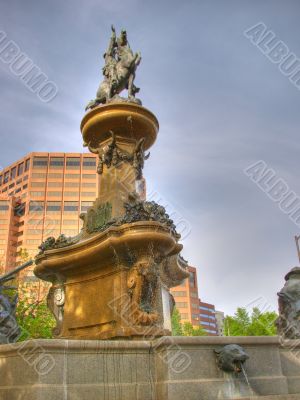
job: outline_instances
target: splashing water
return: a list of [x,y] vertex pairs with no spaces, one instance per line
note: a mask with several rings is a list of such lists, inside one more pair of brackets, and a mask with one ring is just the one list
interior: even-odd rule
[[224,382],[218,393],[217,399],[239,399],[245,397],[250,398],[248,397],[257,396],[251,387],[247,374],[243,366],[242,365],[242,371],[244,379],[232,373],[224,372]]

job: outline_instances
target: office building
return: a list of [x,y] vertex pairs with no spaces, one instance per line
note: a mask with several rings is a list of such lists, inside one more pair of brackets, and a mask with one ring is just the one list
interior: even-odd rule
[[185,282],[178,286],[170,290],[174,298],[176,306],[180,314],[182,323],[189,322],[195,327],[200,326],[206,331],[208,335],[218,335],[215,314],[215,306],[211,304],[202,302],[199,298],[197,276],[197,271],[195,267],[188,266],[190,277]]
[[50,236],[58,237],[62,232],[67,236],[73,236],[79,233],[82,222],[79,218],[80,212],[85,212],[95,199],[98,189],[97,160],[95,154],[69,153],[31,153],[4,169],[0,172],[0,250],[2,270],[6,272],[22,262],[21,249],[26,249],[30,257],[34,257],[41,242]]

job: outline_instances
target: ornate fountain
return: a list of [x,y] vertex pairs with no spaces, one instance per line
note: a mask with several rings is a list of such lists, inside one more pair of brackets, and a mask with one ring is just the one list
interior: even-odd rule
[[[180,236],[163,206],[145,200],[145,182],[142,175],[144,162],[150,155],[145,153],[155,142],[159,127],[156,117],[134,96],[139,90],[134,84],[135,71],[141,59],[140,53],[134,54],[128,44],[126,31],[122,31],[118,39],[112,26],[112,34],[108,48],[105,54],[104,79],[98,90],[96,99],[89,102],[80,126],[84,144],[93,153],[98,155],[99,192],[93,206],[79,217],[83,220],[83,228],[78,236],[69,239],[63,235],[57,238],[49,237],[40,247],[40,252],[36,258],[35,276],[52,283],[48,296],[48,304],[58,323],[53,333],[58,338],[91,339],[154,337],[171,334],[170,316],[174,302],[168,289],[179,284],[189,276],[186,263],[180,256],[182,245],[178,243]],[[128,98],[120,97],[122,89],[128,89]]]
[[[240,399],[285,400],[300,399],[299,293],[300,271],[296,267],[287,276],[285,285],[279,294],[280,317],[277,323],[281,337],[167,337],[171,332],[170,317],[174,301],[168,290],[189,276],[186,263],[180,255],[182,247],[175,225],[161,205],[146,200],[143,173],[144,162],[150,157],[148,151],[155,142],[159,129],[157,119],[135,96],[139,90],[134,83],[136,69],[142,57],[130,49],[125,30],[117,39],[114,27],[108,47],[104,55],[103,80],[100,85],[95,99],[88,103],[81,125],[83,141],[90,151],[98,155],[99,192],[93,206],[80,217],[83,223],[81,232],[76,237],[49,237],[39,247],[40,251],[36,258],[35,275],[51,284],[48,296],[48,305],[56,319],[55,340],[36,339],[10,345],[17,340],[18,329],[14,315],[16,298],[7,298],[2,294],[2,322],[0,336],[0,348],[0,398],[45,399],[100,399],[167,400],[196,399],[211,400]],[[88,340],[84,339],[140,339],[136,340]],[[129,91],[126,99],[120,95],[125,88]]]

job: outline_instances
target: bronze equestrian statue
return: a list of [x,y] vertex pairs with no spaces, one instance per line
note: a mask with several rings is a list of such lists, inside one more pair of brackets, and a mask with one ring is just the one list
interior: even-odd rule
[[[134,84],[135,72],[141,60],[141,53],[133,53],[128,43],[126,30],[122,30],[119,38],[116,37],[115,27],[111,26],[112,34],[107,51],[104,53],[105,64],[103,68],[103,72],[104,78],[98,89],[95,100],[91,100],[86,107],[86,110],[91,109],[100,104],[105,104],[114,101],[126,101],[141,104],[140,100],[135,98],[135,94],[140,91]],[[128,89],[128,98],[126,99],[119,96],[119,95],[124,89]]]

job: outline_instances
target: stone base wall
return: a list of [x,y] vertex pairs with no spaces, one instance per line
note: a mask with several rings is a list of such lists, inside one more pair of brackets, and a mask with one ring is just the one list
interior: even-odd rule
[[[72,340],[35,340],[9,345],[0,345],[0,400],[144,400],[205,400],[246,399],[279,400],[300,399],[300,343],[293,341],[280,342],[278,337],[165,337],[152,341],[94,341]],[[244,365],[250,388],[244,375],[237,378],[218,370],[214,350],[232,342],[244,347],[250,358]]]

